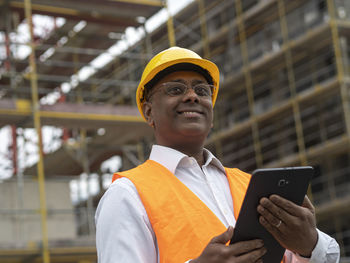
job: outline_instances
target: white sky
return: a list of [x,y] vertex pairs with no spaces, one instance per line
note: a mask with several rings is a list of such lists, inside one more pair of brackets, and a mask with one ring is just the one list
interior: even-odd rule
[[[92,74],[99,68],[110,61],[122,51],[137,41],[143,34],[142,30],[133,28],[128,28],[122,41],[111,47],[106,53],[101,55],[94,60],[87,66],[81,69],[72,79],[72,83],[65,83],[61,86],[62,92],[68,92],[77,85],[74,82],[85,79]],[[34,164],[37,160],[37,150],[36,145],[37,137],[34,129],[19,129],[17,130],[22,136],[17,137],[18,153],[18,164],[21,170],[26,166]],[[11,130],[10,126],[6,126],[0,129],[0,180],[8,178],[12,175],[12,170],[11,155],[9,148],[12,144]],[[73,180],[71,183],[72,201],[78,200],[78,191],[83,198],[87,196],[87,192],[98,193],[97,181],[96,175],[90,177],[90,191],[88,188],[87,177],[83,173],[80,180]],[[60,137],[62,133],[62,129],[51,127],[43,127],[43,136],[44,152],[48,153],[57,150],[61,145]],[[146,22],[146,28],[149,32],[153,30],[167,19],[167,14],[165,10],[161,10],[158,14]],[[36,26],[36,33],[44,36],[53,26],[53,20],[48,17],[36,17],[33,22],[37,19],[42,26]],[[23,42],[27,42],[29,37],[27,24],[22,24],[17,31],[19,33],[10,35],[12,41]],[[168,6],[172,16],[193,0],[168,0]],[[113,157],[102,165],[103,170],[108,171],[115,171],[120,165],[120,161],[117,157]],[[59,96],[58,92],[54,92],[41,100],[42,104],[50,104],[55,103]],[[18,53],[19,57],[25,57],[31,50],[24,45]],[[84,22],[80,22],[74,29],[72,34],[77,33],[85,26]],[[47,51],[40,59],[45,60],[53,54],[54,50],[53,48]],[[65,19],[58,19],[56,22],[58,26],[62,26]],[[62,38],[59,44],[64,45],[68,38]],[[4,56],[2,49],[0,53],[0,58]],[[29,139],[25,144],[24,138]]]

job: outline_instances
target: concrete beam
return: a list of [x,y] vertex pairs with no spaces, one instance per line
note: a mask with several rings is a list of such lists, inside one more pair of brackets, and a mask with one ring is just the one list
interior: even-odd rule
[[[83,128],[107,127],[114,128],[121,125],[125,126],[129,124],[137,125],[141,129],[147,128],[147,126],[140,115],[136,107],[128,106],[98,105],[67,103],[58,103],[53,105],[43,105],[40,109],[39,113],[43,125],[49,125],[70,128],[78,127]],[[0,102],[0,125],[14,124],[18,126],[31,127],[32,107],[30,100],[14,100],[2,99]]]
[[[68,262],[82,262],[80,261],[89,262],[96,262],[97,258],[96,249],[93,245],[89,247],[62,247],[50,248],[51,263]],[[24,249],[8,249],[0,250],[0,261],[10,263],[20,263],[30,259],[30,262],[42,262],[41,253],[41,248],[26,248]]]

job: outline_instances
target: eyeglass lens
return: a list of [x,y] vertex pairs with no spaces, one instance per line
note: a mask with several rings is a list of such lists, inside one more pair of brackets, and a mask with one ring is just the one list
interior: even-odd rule
[[[163,84],[166,93],[171,96],[177,96],[185,94],[188,90],[189,86],[183,83],[175,82],[169,82]],[[198,96],[204,97],[208,97],[212,96],[213,86],[208,84],[202,83],[198,84],[194,85],[196,86],[191,87]]]

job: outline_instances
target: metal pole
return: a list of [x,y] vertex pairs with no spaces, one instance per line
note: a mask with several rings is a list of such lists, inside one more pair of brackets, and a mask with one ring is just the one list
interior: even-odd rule
[[142,27],[145,33],[145,39],[146,53],[148,54],[152,54],[153,56],[152,47],[152,42],[150,36],[150,35],[147,30],[145,26],[145,25],[144,23]]
[[242,54],[243,64],[243,69],[245,77],[245,84],[247,95],[249,109],[250,113],[250,117],[252,121],[252,133],[254,144],[255,156],[257,167],[261,167],[263,164],[263,160],[261,152],[261,146],[259,136],[258,124],[254,109],[254,96],[252,80],[251,71],[250,73],[249,64],[248,49],[246,39],[246,34],[244,26],[243,16],[243,12],[241,0],[236,0],[235,5],[237,14],[238,28],[239,32],[240,46]]
[[348,87],[346,83],[344,83],[344,66],[342,58],[342,52],[340,43],[339,38],[339,34],[337,22],[335,16],[335,10],[334,1],[330,0],[327,0],[328,10],[332,35],[333,45],[335,56],[337,72],[337,77],[340,88],[343,109],[346,128],[348,138],[350,139],[350,110],[349,101],[350,99],[348,93]]
[[12,44],[9,36],[12,30],[12,26],[11,15],[9,4],[9,0],[7,0],[2,11],[2,13],[4,17],[4,21],[6,25],[5,40],[6,55],[6,59],[4,63],[6,71],[10,76],[10,86],[14,93],[13,98],[17,97],[17,89],[16,91],[17,86],[15,80],[15,74],[16,70],[15,69],[15,65],[10,61],[14,61],[12,59],[12,55],[10,45]]
[[[19,166],[18,150],[15,151],[17,151],[16,156],[16,166],[17,164],[16,172],[17,186],[18,210],[20,210],[24,208],[24,197],[23,199],[24,185],[22,169]],[[23,244],[23,238],[21,238],[21,234],[23,230],[23,224],[22,220],[24,220],[24,219],[20,213],[17,213],[17,217],[16,218],[18,225],[18,240],[17,242],[21,244],[22,242]],[[23,136],[24,143],[25,145],[25,139]],[[13,146],[17,148],[17,142],[16,141],[16,144],[16,146]],[[17,134],[16,132],[16,140],[17,141]]]
[[8,34],[10,33],[6,32],[5,35],[5,39],[6,55],[6,59],[4,63],[6,71],[9,72],[10,72],[11,68],[11,62],[10,64],[11,59],[10,42]]
[[210,50],[208,37],[206,20],[205,9],[204,5],[203,0],[197,0],[198,5],[199,9],[199,18],[201,27],[202,43],[203,43],[204,57],[209,58],[210,58]]
[[[18,172],[18,167],[17,136],[16,127],[15,125],[11,125],[12,137],[12,154],[13,172],[13,176],[16,176],[17,182],[17,193],[18,199],[17,203],[19,209],[23,209],[23,179],[22,174]],[[21,234],[22,230],[21,226],[22,222],[21,223],[22,218],[20,214],[16,212],[15,217],[14,217],[16,229],[15,227],[15,240],[20,243],[22,239],[21,238]]]
[[[88,154],[87,150],[86,133],[86,129],[82,128],[80,130],[80,138],[81,142],[80,144],[80,148],[82,155],[82,163],[83,171],[86,175],[87,191],[87,219],[89,235],[91,235],[95,232],[94,228],[93,211],[93,202],[92,198],[93,198],[91,191],[91,187],[89,182],[90,176],[90,168]],[[82,88],[80,85],[78,88],[78,92],[77,103],[80,104],[84,104],[84,100],[82,96]],[[76,65],[77,64],[79,63],[79,58],[77,54],[73,54],[73,61]],[[79,72],[78,71],[78,67],[75,68],[75,73]]]
[[80,132],[81,146],[82,156],[82,160],[83,170],[86,175],[87,189],[87,219],[89,234],[90,236],[95,232],[93,214],[93,198],[90,183],[89,181],[91,177],[90,174],[90,168],[88,154],[87,150],[86,134],[86,130],[81,128]]
[[171,46],[175,46],[176,44],[176,40],[174,27],[173,20],[172,16],[168,7],[167,1],[165,0],[164,0],[163,5],[164,3],[164,9],[165,7],[168,16],[167,23],[168,32],[169,44]]
[[30,78],[32,97],[32,108],[33,113],[34,125],[38,138],[37,146],[38,148],[39,160],[37,164],[38,180],[39,193],[40,203],[41,227],[42,233],[42,245],[43,263],[50,263],[50,256],[48,246],[48,239],[47,218],[45,186],[45,181],[43,160],[42,143],[41,123],[40,116],[40,108],[38,96],[38,88],[36,68],[35,59],[35,48],[33,34],[33,29],[31,7],[31,0],[24,0],[25,8],[25,14],[26,18],[29,28],[30,33],[31,51],[29,58],[30,70]]
[[278,8],[280,20],[282,35],[284,44],[286,48],[285,51],[285,57],[288,76],[289,85],[291,94],[291,98],[293,107],[294,118],[297,137],[297,142],[299,150],[299,157],[301,165],[307,165],[307,159],[304,138],[301,118],[300,111],[299,103],[297,99],[296,89],[295,78],[293,67],[292,56],[289,42],[288,29],[285,14],[285,8],[283,0],[278,0]]

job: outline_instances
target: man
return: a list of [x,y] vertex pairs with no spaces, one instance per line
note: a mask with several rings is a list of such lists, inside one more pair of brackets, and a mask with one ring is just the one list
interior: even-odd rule
[[[261,240],[253,240],[226,245],[233,235],[233,229],[251,176],[239,170],[226,168],[204,147],[205,141],[213,125],[213,110],[219,87],[219,71],[215,64],[186,49],[174,47],[157,54],[146,66],[136,93],[137,104],[141,114],[154,131],[156,142],[147,161],[134,169],[115,174],[114,181],[101,200],[96,212],[97,244],[99,263],[126,262],[143,262],[147,263],[166,262],[180,263],[185,262],[201,263],[206,262],[262,262],[261,257],[267,252]],[[314,208],[306,196],[302,206],[298,206],[278,196],[272,196],[268,198],[262,198],[257,209],[261,215],[260,222],[287,250],[283,260],[287,262],[339,262],[339,247],[335,240],[316,229]]]

